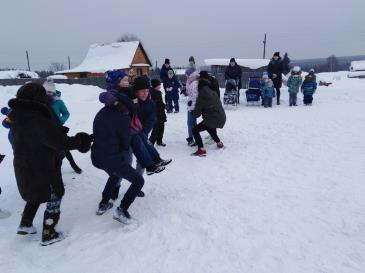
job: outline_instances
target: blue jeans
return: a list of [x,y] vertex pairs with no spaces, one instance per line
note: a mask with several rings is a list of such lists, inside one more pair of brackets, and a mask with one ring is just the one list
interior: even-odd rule
[[295,106],[297,103],[297,93],[289,93],[289,105],[291,106]]
[[157,159],[159,158],[159,154],[157,150],[154,147],[154,146],[149,143],[147,136],[142,133],[140,133],[132,136],[131,145],[134,155],[136,156],[137,160],[143,168],[145,168],[154,164]]
[[191,140],[193,137],[193,131],[192,133],[193,128],[197,125],[197,120],[193,115],[191,111],[188,111],[187,114],[187,120],[188,132],[188,136]]

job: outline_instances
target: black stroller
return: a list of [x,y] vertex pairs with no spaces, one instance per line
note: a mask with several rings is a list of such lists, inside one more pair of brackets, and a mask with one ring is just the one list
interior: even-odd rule
[[223,99],[223,103],[226,105],[232,105],[237,106],[239,103],[239,95],[238,84],[235,80],[231,79],[226,81],[225,91]]
[[250,77],[248,81],[248,87],[245,93],[246,93],[246,98],[248,106],[250,104],[260,103],[260,97],[262,100],[261,85],[260,77]]

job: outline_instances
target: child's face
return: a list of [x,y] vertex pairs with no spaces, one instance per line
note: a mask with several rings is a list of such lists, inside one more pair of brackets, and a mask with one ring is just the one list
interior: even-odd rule
[[169,73],[168,76],[170,79],[173,78],[174,75],[171,73]]
[[145,101],[148,97],[149,93],[149,90],[147,89],[141,89],[143,90],[138,90],[137,95],[138,99],[142,100],[140,101]]
[[128,76],[123,77],[120,81],[119,84],[120,87],[129,87],[129,83]]

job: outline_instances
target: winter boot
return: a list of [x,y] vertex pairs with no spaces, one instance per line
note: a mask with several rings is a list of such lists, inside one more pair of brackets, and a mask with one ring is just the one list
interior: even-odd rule
[[118,206],[115,211],[114,214],[113,219],[120,222],[124,224],[129,224],[131,220],[131,217],[129,213],[126,209],[124,209],[119,206]]
[[157,142],[157,146],[166,147],[166,144],[162,142]]
[[162,160],[164,159],[158,158],[156,161],[155,165],[158,167],[162,166],[166,166],[172,162],[172,159]]
[[203,148],[198,148],[198,150],[194,153],[190,154],[193,156],[205,157],[206,155],[206,150]]
[[45,246],[48,245],[58,242],[64,239],[64,236],[62,232],[56,232],[55,227],[57,224],[59,220],[60,216],[60,212],[55,213],[51,213],[46,210],[44,214],[43,226],[42,239],[41,245]]
[[146,169],[147,175],[151,175],[153,174],[163,172],[161,171],[165,170],[165,167],[163,166],[157,166],[154,164],[152,165],[147,167]]
[[106,203],[102,202],[100,202],[99,205],[97,212],[96,210],[96,215],[102,215],[107,211],[113,207],[113,203],[111,202]]
[[19,235],[23,235],[36,234],[37,232],[36,228],[32,225],[28,226],[24,225],[21,224],[18,228],[17,230],[17,234]]
[[224,144],[222,142],[218,142],[217,145],[218,150],[219,149],[223,149],[224,148]]

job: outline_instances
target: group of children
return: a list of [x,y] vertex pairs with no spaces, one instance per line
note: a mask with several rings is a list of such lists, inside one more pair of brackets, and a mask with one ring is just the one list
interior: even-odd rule
[[[296,66],[291,70],[290,75],[288,79],[287,84],[289,95],[289,106],[297,106],[297,96],[300,90],[303,94],[303,104],[308,106],[312,105],[313,100],[313,96],[317,88],[316,75],[315,77],[314,69],[311,69],[308,74],[304,77],[304,81],[302,77],[302,72],[300,67]],[[268,73],[264,72],[262,78],[262,84],[261,88],[262,96],[262,104],[265,108],[272,107],[272,101],[275,96],[275,89],[272,81],[269,77]]]

